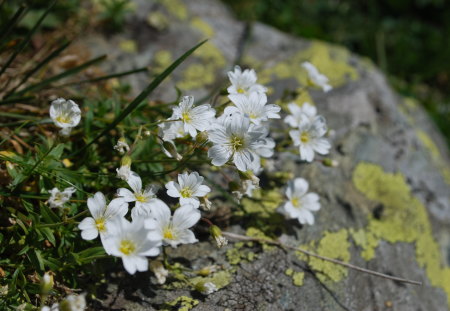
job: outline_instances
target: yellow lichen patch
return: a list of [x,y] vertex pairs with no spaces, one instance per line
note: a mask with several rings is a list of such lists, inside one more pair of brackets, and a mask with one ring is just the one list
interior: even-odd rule
[[200,88],[210,85],[214,82],[218,73],[225,65],[226,61],[220,50],[211,42],[207,42],[192,54],[200,60],[188,66],[183,72],[183,79],[177,84],[180,89],[184,90],[188,90]]
[[416,249],[416,259],[418,263],[425,271],[432,286],[442,288],[446,293],[450,305],[450,267],[444,266],[441,261],[439,247],[433,236],[431,226],[425,206],[415,197],[411,195],[410,189],[402,175],[384,172],[382,168],[376,165],[368,163],[359,163],[353,174],[353,182],[357,189],[371,200],[381,203],[384,207],[381,219],[376,219],[369,215],[369,224],[364,234],[371,237],[366,244],[360,233],[353,236],[359,245],[363,244],[364,251],[372,253],[377,245],[374,240],[379,241],[384,240],[392,243],[397,242],[406,242],[415,243]]
[[163,13],[159,11],[153,11],[148,14],[147,19],[147,23],[151,26],[161,31],[165,29],[169,26],[170,22],[167,16]]
[[257,258],[257,254],[244,248],[244,245],[252,246],[253,242],[244,243],[240,242],[242,243],[236,243],[233,248],[227,250],[226,254],[227,260],[230,264],[235,265],[236,265],[242,262],[250,262],[256,259]]
[[172,301],[165,303],[163,308],[162,311],[167,311],[172,310],[175,308],[179,311],[188,311],[195,307],[195,306],[199,304],[199,300],[186,296],[182,296],[178,297]]
[[191,21],[191,26],[197,29],[207,38],[212,38],[214,35],[214,29],[207,23],[201,19],[197,17],[193,17]]
[[168,67],[173,63],[173,58],[171,52],[166,50],[162,50],[157,52],[156,52],[153,58],[153,64],[152,71],[155,72],[161,72],[164,70]]
[[[246,231],[246,235],[250,237],[260,238],[262,239],[271,240],[271,238],[263,233],[262,231],[258,229],[253,227],[249,227]],[[267,244],[263,244],[263,250],[271,250],[275,248],[274,246],[271,246]]]
[[159,2],[166,8],[166,10],[169,12],[174,16],[179,19],[179,20],[184,21],[188,18],[188,12],[186,7],[181,0],[164,0]]
[[419,130],[416,132],[417,136],[426,149],[429,151],[433,159],[434,160],[438,160],[440,157],[440,153],[438,148],[431,138],[423,131],[421,130]]
[[331,85],[335,87],[345,84],[349,80],[354,80],[358,79],[359,75],[356,69],[349,64],[350,52],[344,48],[318,41],[312,41],[310,47],[297,53],[283,61],[277,63],[270,67],[267,67],[260,71],[258,75],[261,83],[268,82],[274,76],[280,79],[295,78],[299,84],[305,86],[309,85],[307,71],[300,66],[303,62],[308,61],[315,65],[320,72],[328,77]]
[[439,150],[439,149],[432,139],[430,138],[428,134],[421,130],[416,131],[417,136],[425,148],[429,151],[431,158],[434,163],[439,169],[443,177],[445,182],[450,185],[450,168],[443,159]]
[[246,198],[242,199],[241,203],[246,213],[258,213],[262,217],[267,217],[272,216],[276,209],[283,201],[283,196],[280,190],[276,189],[270,190],[265,190],[257,189],[253,191],[253,198]]
[[375,249],[378,245],[379,244],[379,240],[374,236],[372,232],[362,229],[358,230],[350,229],[349,232],[351,235],[355,244],[362,248],[361,257],[366,260],[374,259],[375,255]]
[[304,272],[294,272],[292,276],[293,283],[295,286],[299,286],[299,287],[303,285],[304,279]]
[[[336,232],[325,232],[322,238],[318,242],[314,241],[305,246],[300,247],[311,251],[319,255],[340,260],[345,262],[349,261],[351,256],[349,250],[350,244],[348,240],[348,233],[346,229],[343,229]],[[317,276],[322,281],[330,281],[337,282],[346,277],[348,272],[346,268],[314,257],[308,256],[300,252],[295,252],[299,259],[306,261],[313,270],[318,273]]]
[[137,51],[138,50],[136,41],[132,40],[122,40],[119,44],[119,48],[123,51],[129,53],[136,53]]
[[409,97],[404,97],[403,100],[404,103],[407,108],[411,110],[415,110],[420,106],[417,100],[413,98]]

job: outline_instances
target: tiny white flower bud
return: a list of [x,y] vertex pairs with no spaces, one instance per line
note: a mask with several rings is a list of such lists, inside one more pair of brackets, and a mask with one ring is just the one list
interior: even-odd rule
[[116,145],[115,144],[114,149],[118,151],[120,154],[124,154],[124,153],[129,151],[130,149],[129,145],[127,143],[125,138],[124,137],[120,137]]

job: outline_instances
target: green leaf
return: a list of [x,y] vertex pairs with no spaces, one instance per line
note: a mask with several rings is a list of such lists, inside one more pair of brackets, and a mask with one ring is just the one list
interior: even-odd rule
[[41,212],[41,214],[46,223],[51,224],[56,223],[60,221],[60,219],[57,214],[56,214],[45,204],[41,204],[40,208]]
[[56,240],[52,229],[47,227],[42,227],[44,228],[39,228],[39,231],[45,236],[47,240],[55,246],[56,244]]
[[52,258],[50,257],[46,257],[48,258],[43,258],[43,263],[44,261],[45,266],[49,267],[51,270],[56,271],[60,269],[61,265],[61,260],[59,259]]
[[106,134],[112,129],[116,127],[122,120],[137,108],[141,105],[145,98],[153,92],[165,78],[169,75],[189,56],[198,48],[208,40],[204,40],[186,52],[173,63],[162,73],[155,78],[130,104],[123,110],[121,114],[114,119],[112,123],[107,126],[103,131],[86,145],[80,149],[71,154],[72,157],[78,154],[83,151],[99,139]]
[[103,247],[92,247],[78,253],[76,254],[82,259],[90,257],[105,255],[105,252]]

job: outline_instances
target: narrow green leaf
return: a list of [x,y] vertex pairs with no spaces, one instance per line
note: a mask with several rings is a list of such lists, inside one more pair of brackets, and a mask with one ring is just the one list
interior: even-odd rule
[[0,77],[14,60],[17,56],[17,55],[21,53],[23,49],[27,46],[30,41],[32,36],[37,30],[52,8],[56,1],[57,0],[53,0],[47,8],[43,15],[41,16],[33,28],[28,32],[26,37],[24,39],[17,47],[14,52],[6,62],[0,71]]
[[121,114],[114,119],[112,123],[107,126],[102,132],[87,144],[78,150],[71,154],[72,157],[78,154],[83,151],[107,133],[112,129],[116,127],[123,119],[140,106],[144,99],[153,92],[166,77],[170,74],[189,56],[198,48],[208,40],[204,40],[186,52],[173,63],[163,72],[154,79],[136,98],[123,110]]
[[52,229],[47,227],[44,227],[39,229],[40,231],[50,243],[55,246],[56,244],[56,240]]
[[13,30],[15,26],[20,20],[24,15],[23,13],[27,10],[26,6],[22,4],[11,19],[8,21],[0,31],[0,47],[1,47],[4,40],[8,37],[9,33]]
[[33,68],[27,73],[25,75],[18,85],[17,83],[17,85],[4,97],[6,98],[11,97],[9,96],[14,95],[14,91],[23,84],[34,74],[38,71],[49,62],[53,59],[55,58],[69,46],[71,42],[69,41],[64,40],[62,45],[51,53],[43,60],[40,62]]
[[45,204],[41,204],[41,214],[46,223],[51,224],[55,223],[60,222],[60,218]]
[[49,267],[51,270],[56,271],[61,267],[61,261],[58,259],[53,258],[49,257],[45,258],[43,258],[43,263],[44,261],[45,266]]
[[103,76],[95,78],[78,81],[70,82],[60,85],[54,86],[57,88],[72,85],[77,85],[87,83],[91,83],[98,82],[104,80],[121,77],[132,74],[142,72],[146,72],[148,68],[144,67],[142,68],[136,69],[119,73]]
[[103,55],[98,57],[84,63],[80,65],[65,71],[60,74],[56,75],[45,80],[29,86],[26,88],[14,94],[16,96],[25,94],[26,92],[39,90],[53,82],[77,73],[93,65],[106,59],[106,55]]
[[27,253],[30,248],[27,244],[26,246],[21,249],[17,254],[19,256],[24,254]]
[[25,96],[27,97],[14,98],[2,100],[0,101],[0,105],[4,105],[12,103],[19,103],[26,102],[30,100],[36,98],[33,96]]
[[77,256],[81,259],[96,256],[105,255],[105,252],[103,247],[91,247],[93,248],[89,248],[78,253],[77,252]]

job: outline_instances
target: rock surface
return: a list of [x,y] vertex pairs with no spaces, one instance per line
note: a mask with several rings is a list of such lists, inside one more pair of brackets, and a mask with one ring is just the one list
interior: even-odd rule
[[[152,273],[141,273],[131,278],[121,273],[111,274],[106,292],[92,308],[96,310],[161,310],[165,309],[204,310],[448,310],[450,302],[450,170],[446,146],[423,110],[413,99],[403,98],[392,91],[383,75],[367,60],[353,55],[343,48],[325,43],[294,38],[261,24],[247,26],[237,21],[220,2],[209,0],[183,1],[178,0],[152,1],[136,1],[137,10],[129,20],[125,34],[108,37],[93,33],[81,41],[95,54],[108,53],[112,71],[127,70],[134,67],[150,65],[151,73],[157,74],[185,51],[205,38],[211,39],[191,57],[152,95],[152,99],[173,102],[177,95],[175,85],[185,94],[194,95],[198,100],[228,85],[226,73],[236,63],[256,69],[260,83],[270,88],[269,101],[283,105],[291,100],[302,104],[305,100],[314,103],[334,131],[331,157],[340,163],[338,168],[325,167],[319,163],[300,166],[296,156],[288,153],[279,154],[275,162],[275,171],[287,172],[310,181],[310,188],[321,196],[322,209],[317,213],[315,226],[303,226],[284,220],[275,212],[276,204],[266,202],[283,200],[283,188],[262,190],[262,202],[242,200],[246,214],[236,222],[237,215],[229,221],[227,230],[245,234],[264,234],[271,237],[281,236],[281,240],[290,245],[302,245],[312,251],[384,273],[422,281],[424,286],[407,285],[371,276],[299,255],[293,252],[246,243],[232,244],[219,250],[204,236],[200,243],[178,248],[169,252],[170,257],[195,270],[208,265],[218,265],[221,272],[212,275],[213,281],[225,287],[208,296],[203,296],[177,282],[169,281],[166,287],[152,284]],[[330,78],[335,89],[326,94],[318,90],[303,91],[307,76],[299,65],[308,59]],[[129,79],[134,91],[139,92],[152,78],[139,73]],[[117,48],[126,40],[135,40],[137,52],[126,52]]]

